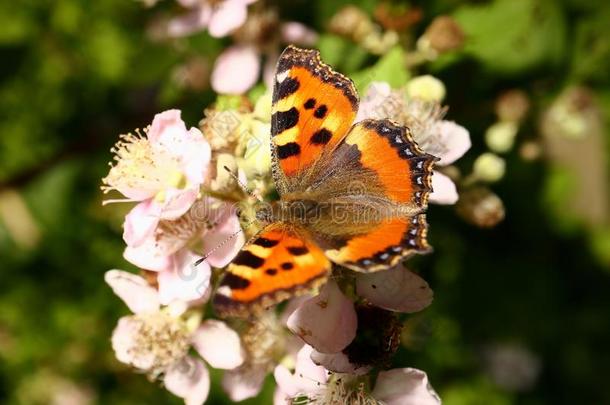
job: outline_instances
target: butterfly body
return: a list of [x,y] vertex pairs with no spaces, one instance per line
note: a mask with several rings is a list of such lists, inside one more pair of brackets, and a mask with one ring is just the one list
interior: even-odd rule
[[389,120],[365,120],[352,125],[357,111],[358,97],[352,82],[320,61],[317,51],[288,47],[279,59],[273,96],[271,128],[272,173],[280,199],[257,209],[257,216],[265,225],[260,233],[247,244],[229,267],[215,298],[216,309],[225,314],[247,315],[323,283],[329,275],[332,263],[363,272],[383,270],[393,266],[410,255],[429,251],[426,236],[427,227],[424,214],[431,185],[432,164],[437,159],[421,151],[412,139],[407,128],[398,125]]

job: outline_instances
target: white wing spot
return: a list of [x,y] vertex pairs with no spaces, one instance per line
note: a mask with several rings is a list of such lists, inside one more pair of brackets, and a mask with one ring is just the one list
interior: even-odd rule
[[278,83],[282,83],[288,76],[290,71],[288,68],[288,70],[281,72],[277,74],[276,79]]

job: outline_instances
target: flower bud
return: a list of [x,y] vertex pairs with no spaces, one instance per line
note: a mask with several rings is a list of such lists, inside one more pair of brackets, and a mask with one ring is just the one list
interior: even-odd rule
[[560,96],[556,99],[548,110],[543,116],[542,123],[542,131],[545,136],[561,136],[573,139],[581,139],[591,132],[599,120],[599,110],[589,89],[575,86],[564,90]]
[[444,84],[438,79],[430,75],[424,75],[413,78],[406,84],[406,94],[410,97],[432,102],[440,102],[445,96],[446,92]]
[[518,131],[518,125],[513,121],[501,121],[490,126],[485,133],[485,138],[487,146],[494,152],[499,153],[504,153],[510,151],[513,147],[515,138]]
[[423,35],[418,41],[418,47],[421,50],[431,49],[439,53],[443,53],[458,49],[462,47],[465,39],[465,35],[463,31],[456,21],[451,16],[437,16],[432,22]]
[[270,92],[266,92],[258,98],[255,104],[253,113],[254,117],[264,122],[270,122],[271,118],[271,110],[272,98]]
[[529,109],[530,105],[529,99],[524,91],[516,89],[510,90],[504,93],[496,100],[495,111],[498,117],[502,121],[508,121],[517,122],[522,120],[526,115]]
[[502,200],[495,194],[485,187],[476,187],[478,188],[469,189],[465,191],[460,195],[460,199],[456,206],[457,213],[466,221],[476,226],[483,228],[489,228],[493,227],[503,220],[505,216],[505,209]]
[[375,27],[368,14],[356,6],[351,5],[344,7],[335,14],[330,21],[329,30],[333,33],[350,38],[356,42],[359,42],[374,31]]
[[521,158],[527,161],[533,161],[539,158],[542,152],[540,146],[537,142],[533,141],[526,141],[520,146],[519,151]]
[[374,19],[385,29],[399,32],[403,32],[407,30],[411,27],[420,22],[423,17],[423,13],[422,8],[406,6],[403,4],[391,4],[388,2],[382,2],[374,9]]
[[479,156],[474,162],[473,175],[479,180],[487,182],[495,182],[501,179],[505,173],[505,160],[493,153],[487,152]]

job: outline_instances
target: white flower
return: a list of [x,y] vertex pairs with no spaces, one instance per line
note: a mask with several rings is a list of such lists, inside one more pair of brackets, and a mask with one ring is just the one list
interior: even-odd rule
[[[471,146],[470,136],[468,130],[452,121],[442,120],[446,110],[438,103],[438,96],[421,98],[421,94],[411,90],[409,98],[402,91],[392,90],[389,84],[384,82],[373,82],[369,87],[365,96],[362,101],[356,118],[356,122],[369,118],[376,119],[389,118],[410,129],[414,139],[424,151],[441,159],[435,165],[440,166],[450,165],[460,158]],[[436,170],[432,178],[434,191],[430,195],[430,202],[441,204],[454,204],[458,199],[457,190],[451,179]]]
[[115,154],[115,163],[103,180],[105,193],[115,189],[125,196],[128,200],[108,200],[105,202],[124,201],[140,201],[145,206],[151,227],[162,219],[175,219],[184,214],[198,197],[199,189],[206,177],[211,154],[209,144],[197,128],[186,129],[185,123],[180,119],[180,110],[168,110],[155,116],[151,126],[144,131],[146,136],[140,133],[123,135],[121,139],[112,150]]
[[323,367],[315,365],[311,358],[314,350],[306,344],[298,353],[296,366],[293,374],[283,365],[277,366],[274,375],[278,385],[274,399],[274,405],[286,405],[300,401],[311,404],[344,404],[375,405],[379,404],[392,405],[437,405],[441,403],[440,399],[428,382],[427,375],[422,371],[412,368],[395,369],[379,373],[372,391],[366,389],[365,379],[369,376],[357,376],[331,373]]
[[191,345],[213,368],[232,369],[240,366],[245,359],[239,336],[223,322],[216,320],[205,320],[198,327],[194,327],[190,321],[181,318],[187,307],[185,303],[173,302],[169,307],[161,307],[158,292],[141,277],[121,270],[110,270],[105,275],[105,280],[113,290],[134,313],[120,318],[112,336],[112,345],[118,360],[148,374],[153,378],[162,378],[168,391],[184,399],[186,405],[201,405],[207,399],[210,385],[208,369],[200,358],[192,356],[188,353]]

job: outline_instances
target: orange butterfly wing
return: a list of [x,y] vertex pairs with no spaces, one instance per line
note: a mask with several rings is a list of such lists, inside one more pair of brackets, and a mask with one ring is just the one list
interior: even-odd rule
[[[432,169],[435,157],[423,152],[413,140],[407,128],[396,124],[389,120],[365,120],[354,125],[343,141],[334,151],[331,160],[334,166],[326,172],[336,178],[335,182],[348,184],[345,196],[336,197],[335,201],[353,200],[357,204],[373,206],[371,210],[360,210],[367,213],[370,226],[366,231],[350,233],[351,224],[345,224],[345,235],[334,239],[334,243],[326,247],[326,254],[332,261],[359,271],[374,271],[389,268],[413,253],[424,253],[431,250],[426,240],[427,226],[423,212],[427,206],[428,195],[432,190],[431,183]],[[359,184],[355,191],[360,195],[354,195],[354,184]],[[323,181],[327,187],[334,187]]]
[[260,311],[287,298],[301,294],[325,281],[332,265],[321,249],[300,232],[287,224],[275,223],[266,227],[246,245],[228,267],[214,297],[214,307],[222,315],[246,316]]
[[296,191],[307,183],[307,179],[324,151],[332,151],[348,131],[356,115],[358,107],[358,96],[352,81],[346,77],[334,71],[321,61],[317,50],[306,50],[288,46],[281,55],[278,62],[272,99],[271,133],[272,139],[273,173],[276,186],[280,194]]

